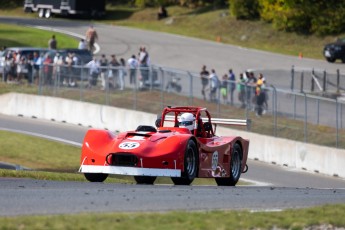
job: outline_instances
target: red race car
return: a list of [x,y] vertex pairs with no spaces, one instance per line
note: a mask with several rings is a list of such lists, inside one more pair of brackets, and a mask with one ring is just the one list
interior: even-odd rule
[[175,185],[190,185],[196,177],[201,178],[215,178],[216,183],[221,186],[235,186],[239,179],[241,174],[248,170],[247,161],[249,140],[236,136],[216,136],[215,133],[217,125],[247,125],[247,120],[224,119],[212,118],[206,108],[198,107],[166,107],[156,121],[156,127],[144,125],[138,126],[136,130],[124,132],[117,135],[107,130],[93,129],[88,130],[83,142],[80,167],[79,172],[83,173],[88,181],[95,182],[103,182],[109,174],[132,175],[138,184],[153,184],[157,176],[170,177]]

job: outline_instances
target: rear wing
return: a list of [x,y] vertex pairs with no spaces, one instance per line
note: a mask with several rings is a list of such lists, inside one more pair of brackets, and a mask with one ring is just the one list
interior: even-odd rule
[[[213,124],[226,125],[243,126],[249,126],[251,122],[251,120],[249,119],[229,119],[215,118],[211,118],[212,125]],[[170,115],[166,115],[168,116],[165,116],[165,121],[169,121],[173,122],[175,121],[175,117]],[[208,118],[202,118],[203,123],[204,122],[208,122]]]

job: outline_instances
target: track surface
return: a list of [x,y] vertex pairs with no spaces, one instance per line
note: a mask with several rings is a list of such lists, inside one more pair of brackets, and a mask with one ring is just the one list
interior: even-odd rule
[[[345,203],[345,181],[341,179],[314,174],[292,171],[285,168],[254,161],[249,161],[249,171],[240,178],[260,182],[258,186],[221,187],[211,186],[178,186],[162,185],[148,186],[113,184],[44,181],[25,179],[0,178],[0,216],[19,215],[119,211],[156,211],[179,210],[247,209],[262,210],[293,208],[305,207],[329,203]],[[341,64],[330,64],[324,61],[306,59],[300,60],[295,57],[273,54],[194,39],[126,28],[102,25],[95,25],[100,35],[101,52],[109,55],[113,53],[120,56],[128,57],[132,54],[137,54],[139,46],[143,45],[147,47],[156,64],[182,69],[186,69],[198,72],[202,64],[213,63],[210,67],[217,69],[219,73],[226,72],[228,68],[235,66],[239,71],[249,68],[290,69],[292,65],[300,65],[311,68],[323,68],[333,72],[337,69],[345,73],[345,66]],[[24,118],[9,117],[0,115],[0,128],[30,132],[35,134],[48,136],[54,139],[63,139],[77,145],[81,143],[87,128]],[[26,24],[56,28],[83,35],[90,23],[72,21],[0,18],[0,22]]]
[[[215,186],[186,186],[156,185],[152,186],[140,185],[109,184],[82,182],[61,182],[11,178],[0,178],[0,216],[71,213],[88,212],[98,212],[147,211],[191,210],[238,209],[261,210],[277,210],[289,208],[299,208],[331,203],[345,203],[345,180],[319,175],[289,170],[285,168],[260,162],[249,160],[249,171],[240,178],[255,182],[256,186],[219,187]],[[51,139],[66,140],[76,144],[80,144],[87,128],[71,125],[33,119],[0,115],[0,128],[7,130],[18,130],[33,135],[41,134]]]

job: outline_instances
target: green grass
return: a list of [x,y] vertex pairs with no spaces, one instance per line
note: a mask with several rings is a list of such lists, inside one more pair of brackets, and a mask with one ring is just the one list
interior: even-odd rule
[[[289,229],[298,230],[308,226],[345,227],[345,219],[343,215],[345,211],[345,205],[326,205],[322,207],[293,210],[288,210],[281,212],[260,212],[238,211],[216,211],[194,212],[178,212],[156,213],[103,213],[67,215],[41,216],[0,217],[0,228],[3,229],[97,229],[114,229],[159,230],[163,229],[172,230],[178,230],[182,229],[187,230],[230,229],[238,230],[241,229]],[[327,229],[325,228],[312,228],[315,229]],[[335,228],[326,228],[330,230]]]
[[3,46],[10,47],[18,47],[16,46],[22,47],[24,46],[48,48],[48,41],[54,33],[58,43],[58,48],[69,48],[78,47],[78,40],[69,36],[60,33],[49,31],[14,25],[0,24],[0,43],[2,48]]

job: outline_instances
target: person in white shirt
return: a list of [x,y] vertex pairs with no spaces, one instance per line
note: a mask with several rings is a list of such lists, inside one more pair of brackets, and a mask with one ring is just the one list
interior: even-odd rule
[[85,50],[83,49],[87,49],[87,45],[84,39],[81,39],[78,46],[78,49]]
[[128,59],[127,63],[129,68],[130,74],[129,73],[130,77],[130,84],[136,84],[136,74],[139,63],[138,60],[137,60],[135,55],[133,55]]
[[97,85],[97,79],[99,74],[100,66],[100,65],[97,59],[94,57],[95,58],[85,65],[89,68],[90,79],[89,80],[88,88],[90,88]]
[[214,69],[213,70],[212,68],[211,73],[209,77],[210,81],[210,100],[213,102],[217,102],[217,90],[219,87],[219,83],[220,81]]

